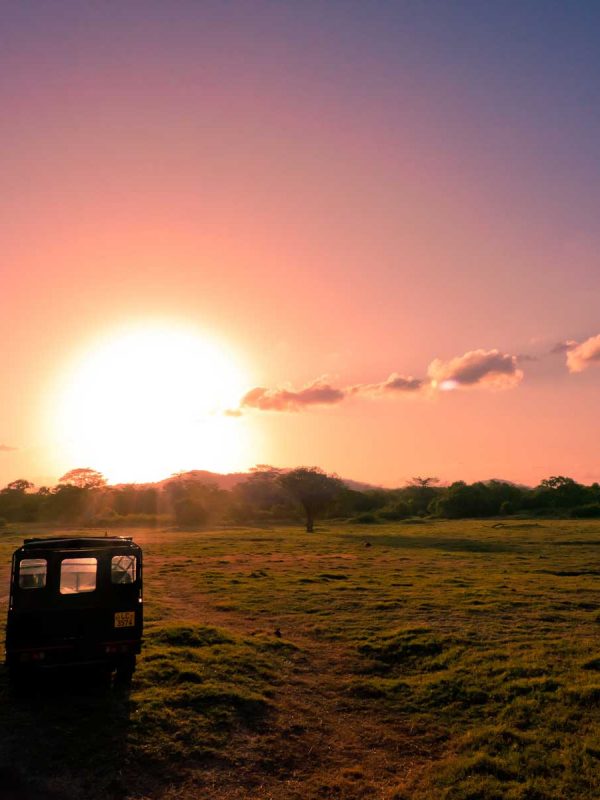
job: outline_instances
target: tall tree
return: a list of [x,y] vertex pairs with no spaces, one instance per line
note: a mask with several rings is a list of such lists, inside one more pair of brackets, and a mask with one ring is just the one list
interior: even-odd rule
[[314,517],[321,513],[331,504],[344,488],[344,484],[337,476],[328,474],[316,467],[301,467],[280,475],[279,480],[282,487],[298,502],[302,505],[306,515],[306,532],[314,532]]
[[87,489],[100,488],[105,486],[107,482],[103,475],[99,471],[88,468],[77,468],[69,471],[59,479],[59,484],[67,486],[74,486],[81,489]]

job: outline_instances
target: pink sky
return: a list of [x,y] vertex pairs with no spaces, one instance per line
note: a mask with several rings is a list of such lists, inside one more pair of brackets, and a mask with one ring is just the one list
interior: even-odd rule
[[[0,398],[0,484],[21,477],[50,483],[69,467],[102,465],[68,463],[61,430],[47,428],[54,400],[50,388],[77,354],[128,323],[191,325],[234,351],[251,389],[297,392],[320,381],[344,395],[338,402],[288,404],[280,410],[247,404],[233,423],[251,432],[255,450],[231,466],[318,464],[343,476],[394,486],[417,474],[470,480],[500,477],[533,484],[551,474],[567,474],[585,482],[600,480],[598,405],[600,374],[593,338],[600,333],[600,272],[598,115],[583,97],[599,64],[585,62],[585,24],[576,19],[560,33],[550,16],[541,28],[524,16],[530,47],[520,50],[498,19],[493,40],[485,18],[444,20],[440,4],[431,4],[431,20],[381,6],[367,21],[359,4],[161,3],[111,5],[59,3],[65,14],[53,14],[45,4],[24,2],[7,13],[1,47],[3,99],[0,300],[2,394]],[[417,390],[389,390],[382,386],[391,374],[423,381]],[[583,56],[566,78],[561,70],[576,44]],[[464,355],[478,352],[475,376],[462,372]],[[206,453],[198,452],[197,468],[211,467]],[[568,341],[571,351],[551,354],[557,343]],[[497,371],[476,371],[487,357]]]

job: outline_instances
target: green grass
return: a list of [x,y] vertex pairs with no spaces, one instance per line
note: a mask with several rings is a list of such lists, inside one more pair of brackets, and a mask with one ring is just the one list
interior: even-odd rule
[[[68,685],[49,694],[42,686],[25,699],[13,696],[0,669],[0,781],[29,797],[226,798],[274,799],[373,798],[404,800],[596,800],[600,795],[600,523],[592,521],[472,521],[366,526],[327,524],[311,536],[296,528],[242,528],[207,531],[131,530],[145,552],[146,643],[130,693]],[[0,532],[0,598],[7,584],[10,554],[30,530]]]

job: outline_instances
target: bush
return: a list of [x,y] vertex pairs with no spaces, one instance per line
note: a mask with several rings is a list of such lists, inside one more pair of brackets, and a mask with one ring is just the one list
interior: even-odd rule
[[595,518],[600,517],[600,503],[591,503],[577,506],[570,511],[570,516],[574,518]]
[[361,524],[379,524],[380,521],[377,516],[370,512],[366,512],[353,517],[350,521],[354,523]]
[[403,501],[401,501],[393,505],[382,509],[378,513],[379,517],[386,520],[393,521],[403,520],[411,516],[411,512],[409,504]]

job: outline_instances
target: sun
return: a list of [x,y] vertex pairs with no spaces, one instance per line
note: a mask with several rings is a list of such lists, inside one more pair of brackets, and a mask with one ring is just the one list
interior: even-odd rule
[[205,469],[224,472],[247,468],[251,462],[249,434],[245,420],[224,414],[227,409],[235,408],[249,384],[245,372],[232,352],[200,331],[169,325],[143,325],[120,330],[85,348],[60,380],[51,411],[56,438],[60,443],[60,461],[74,466],[90,466],[101,471],[110,482],[144,482],[162,479],[177,471],[192,469]]

